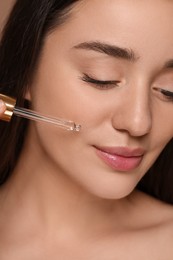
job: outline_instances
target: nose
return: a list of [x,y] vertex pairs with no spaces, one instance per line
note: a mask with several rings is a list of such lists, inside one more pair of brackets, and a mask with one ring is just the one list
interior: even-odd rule
[[121,96],[118,103],[119,104],[116,108],[116,110],[113,116],[112,121],[113,127],[118,130],[128,132],[131,136],[136,137],[141,137],[146,135],[151,131],[152,125],[152,115],[151,111],[152,107],[150,99],[149,91],[146,91],[146,86],[139,86],[130,90],[125,90],[128,92],[126,93],[124,92]]

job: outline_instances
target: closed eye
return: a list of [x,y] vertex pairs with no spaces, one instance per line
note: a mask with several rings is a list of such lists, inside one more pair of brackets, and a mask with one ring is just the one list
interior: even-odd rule
[[173,102],[173,92],[163,89],[159,88],[157,88],[155,86],[154,90],[158,91],[163,95],[166,100],[171,101]]
[[99,80],[89,76],[90,75],[84,74],[81,78],[83,81],[94,85],[98,88],[101,89],[110,89],[116,87],[117,87],[120,82],[121,81],[113,80]]

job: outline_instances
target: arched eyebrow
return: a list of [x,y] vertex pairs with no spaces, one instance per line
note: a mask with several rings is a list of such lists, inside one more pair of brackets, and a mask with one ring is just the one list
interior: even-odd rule
[[[131,62],[135,62],[140,58],[133,50],[129,48],[125,48],[117,46],[118,45],[113,45],[98,41],[91,41],[87,42],[83,42],[76,45],[72,48],[79,49],[80,49],[98,52],[112,57],[126,60]],[[173,69],[173,59],[171,59],[164,63],[163,69]]]
[[110,56],[116,58],[127,60],[133,62],[137,61],[139,58],[132,49],[124,48],[115,45],[111,45],[103,42],[95,41],[91,41],[93,42],[83,42],[73,47],[76,49],[81,49],[94,51],[102,53]]

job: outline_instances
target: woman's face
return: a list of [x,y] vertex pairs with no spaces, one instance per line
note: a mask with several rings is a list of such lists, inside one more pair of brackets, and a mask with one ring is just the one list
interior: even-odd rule
[[34,109],[43,113],[53,116],[72,120],[82,125],[82,130],[78,132],[70,132],[47,124],[37,123],[34,127],[38,142],[47,155],[47,160],[43,164],[49,163],[56,166],[57,174],[61,172],[91,193],[104,198],[121,198],[129,194],[156,159],[173,135],[173,5],[173,1],[161,0],[141,1],[127,0],[83,0],[75,6],[69,19],[61,26],[47,36],[38,69],[31,90],[31,99]]

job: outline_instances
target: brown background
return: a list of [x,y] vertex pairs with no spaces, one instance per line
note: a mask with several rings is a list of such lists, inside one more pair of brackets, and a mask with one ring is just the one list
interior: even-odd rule
[[4,22],[5,24],[5,20],[7,16],[7,14],[8,14],[11,7],[14,2],[14,0],[0,0],[0,30],[1,32]]

